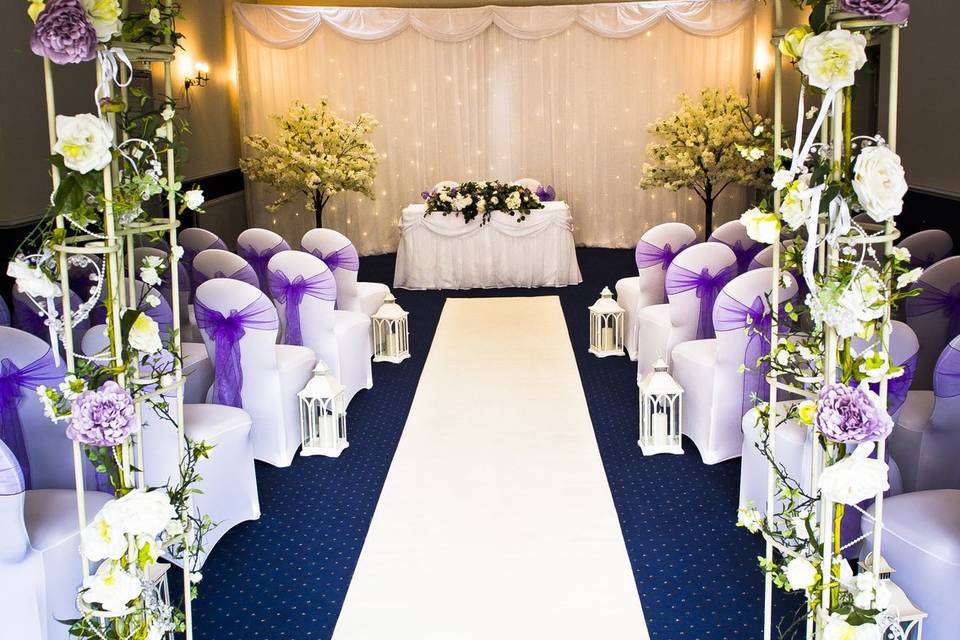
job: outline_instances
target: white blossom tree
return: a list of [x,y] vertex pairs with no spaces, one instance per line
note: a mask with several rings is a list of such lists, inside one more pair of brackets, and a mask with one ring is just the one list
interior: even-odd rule
[[322,227],[322,211],[332,195],[342,192],[357,192],[374,199],[373,186],[379,157],[372,143],[365,137],[380,124],[370,114],[362,114],[352,121],[343,120],[330,110],[327,98],[321,98],[318,104],[311,105],[295,102],[286,114],[272,116],[278,127],[276,141],[261,135],[246,136],[243,141],[254,153],[240,160],[240,168],[250,180],[267,184],[279,192],[279,197],[266,207],[270,211],[274,211],[300,193],[305,195],[307,209],[315,213],[317,227]]
[[729,185],[763,186],[769,182],[769,171],[772,164],[768,123],[762,117],[751,112],[748,100],[734,91],[709,88],[702,90],[698,98],[691,98],[685,94],[678,96],[679,110],[651,124],[649,131],[659,139],[650,143],[646,150],[650,162],[643,164],[642,188],[662,187],[674,191],[684,188],[692,189],[705,204],[705,235],[712,233],[714,202]]

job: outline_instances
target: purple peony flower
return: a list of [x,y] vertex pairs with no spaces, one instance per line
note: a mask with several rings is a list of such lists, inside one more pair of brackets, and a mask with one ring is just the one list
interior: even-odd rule
[[30,41],[31,50],[36,54],[47,58],[57,64],[77,63],[92,60],[96,55],[97,37],[96,32],[79,0],[49,0],[38,16]]
[[70,423],[66,430],[66,436],[83,444],[104,447],[117,446],[130,434],[139,429],[139,423],[136,415],[132,398],[128,392],[113,381],[107,381],[99,389],[85,391],[77,396],[72,403]]
[[892,431],[893,422],[888,413],[879,406],[879,396],[868,390],[836,383],[824,387],[819,394],[816,415],[814,421],[815,427],[827,438],[835,442],[858,444],[883,439]]
[[841,0],[839,5],[841,10],[870,17],[879,18],[892,23],[904,23],[910,15],[910,5],[904,0]]

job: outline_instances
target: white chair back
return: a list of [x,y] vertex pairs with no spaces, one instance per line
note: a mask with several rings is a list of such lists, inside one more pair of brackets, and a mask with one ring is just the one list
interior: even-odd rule
[[715,229],[709,238],[707,242],[718,242],[726,245],[733,250],[737,258],[738,269],[740,273],[747,271],[752,260],[765,247],[749,237],[746,231],[746,227],[737,219],[723,224]]
[[513,184],[524,187],[534,193],[536,193],[537,189],[541,187],[542,183],[540,181],[530,178],[520,178],[522,179],[515,180]]
[[[756,254],[749,264],[748,270],[773,266],[773,257],[774,245],[769,245]],[[791,239],[780,242],[780,253],[782,257],[784,251],[792,245],[794,241]]]
[[917,373],[914,385],[914,389],[931,389],[934,365],[946,345],[960,332],[960,255],[942,260],[935,264],[924,272],[917,284],[921,289],[921,295],[906,299],[904,306],[907,322],[918,336],[923,336],[920,346]]
[[[328,366],[333,366],[332,357],[337,351],[337,343],[334,331],[335,318],[336,282],[333,274],[322,260],[310,254],[297,251],[284,251],[275,255],[268,264],[270,287],[279,311],[284,333],[284,342],[288,344],[300,344],[311,348],[319,359],[324,359]],[[297,304],[291,305],[291,300],[286,293],[285,287],[298,281],[307,283],[308,289]],[[296,331],[290,331],[291,323],[296,323]]]
[[459,186],[459,183],[455,181],[446,180],[438,182],[433,188],[433,191],[438,192],[444,188],[453,188]]
[[217,278],[228,278],[245,282],[259,289],[260,281],[255,271],[247,261],[238,255],[228,251],[219,249],[207,249],[199,253],[194,259],[193,266],[195,287],[210,279]]
[[269,261],[272,257],[281,251],[290,250],[290,246],[282,236],[270,230],[259,228],[250,228],[243,231],[237,238],[237,254],[248,262],[257,274],[261,284],[261,290],[267,293],[267,285],[266,268]]
[[15,454],[0,440],[0,565],[7,564],[13,565],[21,561],[29,553],[30,543],[24,520],[24,507],[25,481]]
[[306,232],[301,241],[301,248],[306,252],[312,254],[324,261],[333,273],[337,284],[338,308],[344,307],[344,300],[357,296],[357,283],[359,267],[359,259],[357,251],[349,239],[344,235],[331,229],[317,228]]
[[[712,320],[713,302],[722,287],[737,275],[737,259],[732,249],[718,242],[696,244],[684,250],[673,260],[666,273],[666,290],[668,295],[670,319],[676,337],[670,341],[675,344],[683,341],[713,337]],[[711,283],[699,288],[695,282]]]
[[[680,250],[697,243],[696,232],[687,224],[671,222],[654,226],[643,234],[637,246],[635,256],[638,270],[640,291],[638,308],[659,304],[665,302],[664,284],[667,267]],[[658,262],[655,249],[666,252],[666,265],[662,256]]]
[[908,249],[911,254],[910,266],[928,268],[937,262],[944,259],[950,255],[953,249],[953,241],[949,233],[940,229],[926,229],[913,234],[905,238],[898,243],[898,247]]

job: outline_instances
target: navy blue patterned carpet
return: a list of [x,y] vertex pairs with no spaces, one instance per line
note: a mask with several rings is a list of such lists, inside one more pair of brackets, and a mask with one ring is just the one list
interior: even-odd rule
[[[451,292],[396,292],[400,304],[410,312],[412,358],[399,365],[374,364],[375,387],[356,396],[348,411],[349,448],[340,459],[298,457],[291,468],[279,469],[257,463],[262,518],[237,527],[221,540],[204,568],[199,600],[195,602],[195,637],[199,640],[330,639],[375,507],[411,404],[444,301],[448,297],[560,295],[604,465],[618,513],[651,637],[655,640],[757,638],[761,632],[762,580],[755,560],[763,551],[761,541],[735,526],[739,476],[738,460],[706,467],[691,442],[685,441],[686,455],[643,458],[636,443],[638,415],[635,366],[625,358],[597,359],[587,353],[587,306],[596,299],[601,288],[634,271],[632,251],[580,248],[578,255],[585,282],[581,286],[558,289]],[[363,258],[360,279],[392,283],[394,255]]]

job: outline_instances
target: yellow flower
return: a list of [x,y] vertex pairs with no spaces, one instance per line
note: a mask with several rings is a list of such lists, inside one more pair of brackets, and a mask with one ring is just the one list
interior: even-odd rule
[[781,53],[795,61],[801,58],[805,41],[813,32],[812,28],[807,25],[802,25],[790,29],[781,40],[778,46]]
[[811,426],[813,425],[817,407],[816,402],[809,400],[804,400],[798,406],[798,416],[801,422],[806,425]]
[[33,0],[28,8],[27,12],[30,18],[36,23],[38,16],[45,8],[45,3],[41,0]]

